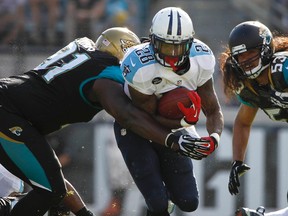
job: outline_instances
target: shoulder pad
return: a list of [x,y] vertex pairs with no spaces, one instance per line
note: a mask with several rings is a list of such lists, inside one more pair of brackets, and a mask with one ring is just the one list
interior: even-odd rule
[[288,57],[288,51],[283,51],[281,52],[277,52],[273,54],[273,58],[276,57],[281,56],[286,57],[284,56]]
[[148,43],[145,44],[141,44],[133,47],[129,49],[128,53],[125,55],[123,60],[121,63],[121,69],[123,73],[123,74],[130,83],[133,79],[136,74],[145,73],[146,77],[148,73],[146,67],[151,64],[155,63],[155,60],[152,52]]
[[274,88],[278,91],[286,91],[288,87],[288,52],[278,52],[273,55],[272,61],[270,65],[271,77],[272,84]]
[[209,47],[208,45],[207,45],[203,42],[197,39],[196,38],[193,42],[190,53],[190,58],[195,58],[201,68],[205,70],[214,70],[215,64],[215,57],[212,51]]
[[84,38],[79,38],[74,41],[79,45],[77,46],[79,46],[85,49],[86,50],[91,51],[95,51],[95,42],[90,39],[86,37],[82,37]]

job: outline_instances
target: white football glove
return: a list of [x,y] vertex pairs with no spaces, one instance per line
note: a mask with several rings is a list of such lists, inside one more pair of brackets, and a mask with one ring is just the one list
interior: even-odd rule
[[184,156],[186,156],[196,160],[200,160],[207,157],[209,155],[204,152],[209,150],[209,146],[207,146],[207,140],[204,140],[200,138],[194,138],[187,134],[177,135],[173,133],[171,133],[167,136],[165,145],[175,151]]

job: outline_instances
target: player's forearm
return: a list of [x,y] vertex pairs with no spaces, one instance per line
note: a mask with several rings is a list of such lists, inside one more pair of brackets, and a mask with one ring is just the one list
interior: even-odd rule
[[217,112],[214,112],[210,114],[206,114],[207,121],[206,122],[206,127],[209,134],[216,133],[220,135],[221,135],[222,132],[224,127],[224,118],[222,113],[219,109]]
[[122,118],[118,118],[118,123],[122,125],[125,128],[130,130],[144,138],[148,139],[160,144],[165,145],[165,140],[167,136],[170,132],[171,131],[163,126],[158,122],[149,114],[139,109],[138,109],[132,105],[126,107],[125,117],[122,114]]
[[76,190],[69,181],[65,179],[65,183],[68,191],[66,196],[63,201],[65,206],[74,213],[75,213],[82,209],[85,205],[83,201]]
[[180,119],[169,119],[162,117],[158,115],[153,117],[155,118],[155,120],[161,124],[163,126],[169,129],[177,129],[182,127],[180,123]]
[[233,134],[233,141],[232,145],[233,149],[233,160],[245,161],[245,156],[248,143],[248,141],[250,133],[250,127],[248,126],[241,125],[236,123],[235,125],[234,123]]

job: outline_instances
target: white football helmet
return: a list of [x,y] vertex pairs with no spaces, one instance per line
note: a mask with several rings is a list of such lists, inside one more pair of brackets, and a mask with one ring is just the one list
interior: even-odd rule
[[161,10],[154,16],[150,30],[151,43],[153,47],[155,55],[156,60],[162,65],[166,67],[172,67],[174,71],[178,67],[182,65],[189,56],[190,49],[193,41],[194,31],[193,25],[192,21],[190,17],[185,11],[180,8],[174,7],[168,7]]

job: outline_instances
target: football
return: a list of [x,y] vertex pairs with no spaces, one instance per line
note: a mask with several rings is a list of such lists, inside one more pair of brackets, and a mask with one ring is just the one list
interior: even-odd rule
[[179,119],[183,118],[183,114],[179,109],[177,105],[177,102],[182,102],[185,107],[190,107],[192,104],[187,94],[190,90],[186,88],[182,87],[180,87],[172,90],[163,94],[161,98],[158,101],[158,114],[166,118],[171,119]]

